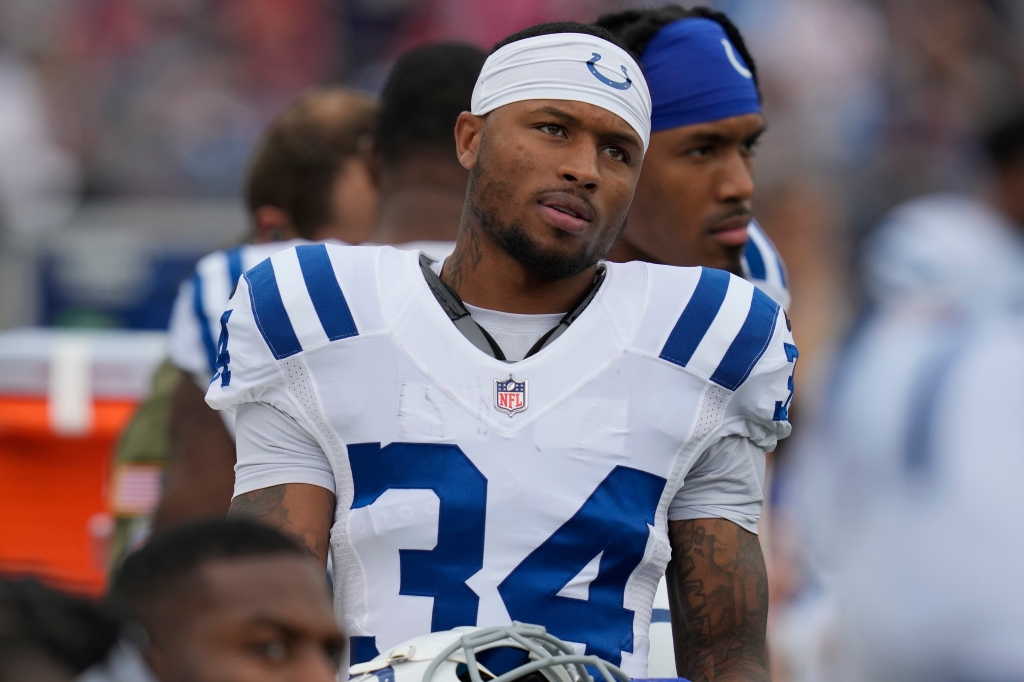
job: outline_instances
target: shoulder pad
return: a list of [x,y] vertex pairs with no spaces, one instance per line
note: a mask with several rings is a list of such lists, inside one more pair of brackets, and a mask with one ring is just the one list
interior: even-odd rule
[[685,368],[730,391],[734,391],[744,383],[769,346],[781,316],[780,306],[759,289],[740,278],[723,271],[709,268],[672,268],[679,273],[652,271],[651,312],[662,317],[658,336],[648,339],[655,344],[650,347],[661,359]]
[[356,336],[360,333],[341,287],[332,254],[351,247],[328,246],[324,244],[306,244],[276,253],[244,274],[256,326],[274,357],[280,360],[329,342]]

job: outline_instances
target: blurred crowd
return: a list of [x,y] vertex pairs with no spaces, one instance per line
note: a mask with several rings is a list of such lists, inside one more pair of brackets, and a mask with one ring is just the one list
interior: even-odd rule
[[[0,92],[6,104],[0,118],[0,223],[7,232],[36,233],[64,227],[82,204],[154,197],[237,197],[249,153],[265,124],[302,90],[318,83],[345,82],[372,92],[379,88],[394,58],[407,47],[436,39],[460,39],[487,46],[510,31],[538,22],[568,18],[589,21],[602,12],[631,4],[617,0],[526,0],[514,3],[471,0],[303,0],[295,2],[215,0],[81,0],[77,2],[6,0],[0,4]],[[1012,0],[719,0],[708,3],[734,17],[762,66],[765,106],[771,128],[759,150],[757,212],[786,259],[794,282],[793,318],[799,319],[803,346],[811,349],[834,332],[855,298],[846,275],[854,247],[887,209],[909,197],[936,190],[969,188],[976,180],[977,156],[973,133],[1020,101],[1024,78],[1024,9]]]

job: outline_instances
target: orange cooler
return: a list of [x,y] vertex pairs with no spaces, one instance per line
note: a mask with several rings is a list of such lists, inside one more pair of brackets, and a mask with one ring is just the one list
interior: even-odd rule
[[165,337],[161,332],[87,331],[28,328],[0,333],[0,573],[35,575],[61,589],[92,595],[103,593],[106,577],[107,547],[114,524],[108,509],[110,465],[117,439],[142,398],[148,393],[152,374],[165,355]]

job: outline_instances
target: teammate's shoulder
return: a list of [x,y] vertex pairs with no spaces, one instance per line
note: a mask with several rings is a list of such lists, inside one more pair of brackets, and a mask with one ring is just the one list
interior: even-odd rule
[[786,267],[779,251],[769,237],[754,219],[748,225],[748,240],[741,261],[741,266],[744,278],[760,288],[785,309],[789,307],[790,299]]
[[788,335],[787,320],[778,303],[750,282],[724,271],[711,268],[676,268],[668,266],[649,266],[649,284],[645,311],[635,343],[639,351],[691,372],[728,390],[736,390],[746,381],[773,341],[779,343],[780,331]]

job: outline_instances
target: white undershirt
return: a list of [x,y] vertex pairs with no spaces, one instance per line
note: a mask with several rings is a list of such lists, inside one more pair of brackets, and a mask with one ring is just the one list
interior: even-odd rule
[[[490,310],[464,303],[474,321],[488,332],[500,347],[508,362],[517,362],[525,358],[526,354],[543,335],[559,324],[565,313],[542,314],[521,314]],[[429,266],[439,277],[443,266],[443,262],[435,261]]]
[[476,323],[486,330],[498,344],[508,361],[517,362],[523,359],[540,337],[559,324],[565,313],[544,314],[520,314],[497,311],[481,308],[468,304],[464,304]]

